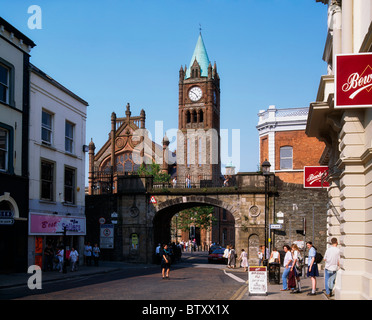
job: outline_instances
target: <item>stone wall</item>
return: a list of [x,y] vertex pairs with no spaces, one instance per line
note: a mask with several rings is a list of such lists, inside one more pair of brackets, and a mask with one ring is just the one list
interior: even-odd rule
[[[279,196],[275,202],[275,215],[279,212],[284,213],[284,218],[283,229],[273,232],[273,242],[279,251],[283,251],[283,245],[290,245],[297,241],[312,241],[314,246],[324,255],[327,246],[326,242],[327,236],[327,204],[328,200],[327,193],[327,189],[306,189],[300,184],[284,183],[278,179],[277,185]],[[303,219],[306,218],[306,229],[305,237],[295,230],[303,230]]]

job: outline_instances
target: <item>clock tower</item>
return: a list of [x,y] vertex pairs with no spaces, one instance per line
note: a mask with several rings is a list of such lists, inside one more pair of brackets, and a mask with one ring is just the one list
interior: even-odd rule
[[201,185],[216,182],[220,177],[221,172],[220,155],[220,80],[217,71],[217,67],[215,62],[213,68],[208,56],[201,33],[200,32],[193,55],[191,59],[189,68],[181,66],[179,73],[179,128],[177,140],[177,182],[181,184],[189,177],[191,181],[191,185]]

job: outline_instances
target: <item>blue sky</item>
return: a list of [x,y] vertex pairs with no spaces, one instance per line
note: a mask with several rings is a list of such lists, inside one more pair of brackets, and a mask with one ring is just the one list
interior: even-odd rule
[[[138,115],[142,107],[146,112],[146,126],[155,139],[155,121],[163,121],[164,131],[178,127],[178,73],[181,66],[189,65],[199,33],[199,24],[201,24],[204,42],[211,62],[216,61],[221,81],[221,129],[227,129],[230,137],[229,148],[231,154],[231,135],[233,129],[240,129],[240,171],[256,171],[259,163],[257,122],[259,110],[267,109],[269,105],[275,105],[279,108],[306,107],[315,100],[321,75],[326,74],[326,65],[322,58],[327,29],[327,7],[312,0],[112,0],[105,1],[91,0],[31,0],[0,0],[0,15],[38,44],[31,52],[31,62],[89,103],[87,114],[87,144],[92,137],[98,151],[107,140],[110,129],[110,116],[113,111],[120,117],[125,115],[125,105],[130,102],[132,115]],[[30,5],[39,5],[42,11],[42,29],[29,29],[27,23],[30,16],[27,12]]]

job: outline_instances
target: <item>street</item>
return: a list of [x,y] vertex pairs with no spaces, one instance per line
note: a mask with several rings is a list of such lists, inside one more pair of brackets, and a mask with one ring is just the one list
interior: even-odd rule
[[183,254],[182,261],[172,266],[169,280],[162,279],[159,265],[143,265],[136,267],[136,265],[111,272],[102,274],[83,275],[78,277],[68,278],[56,281],[43,283],[42,289],[30,290],[27,285],[10,288],[0,289],[0,299],[43,300],[177,300],[229,300],[234,298],[244,284],[244,279],[230,276],[223,270],[225,265],[207,264],[207,253],[203,252],[196,252]]

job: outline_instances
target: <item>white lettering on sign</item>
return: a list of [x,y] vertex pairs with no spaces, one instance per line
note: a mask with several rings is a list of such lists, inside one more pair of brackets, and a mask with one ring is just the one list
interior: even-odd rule
[[360,92],[372,86],[372,74],[369,74],[365,76],[360,76],[357,72],[350,75],[346,83],[342,85],[342,90],[345,92],[351,91],[349,90],[354,89],[358,89],[348,97],[353,100]]
[[306,180],[306,182],[307,182],[311,185],[316,182],[318,181],[321,182],[321,180],[324,173],[324,177],[325,179],[328,175],[329,174],[321,171],[319,171],[314,174],[310,174]]

